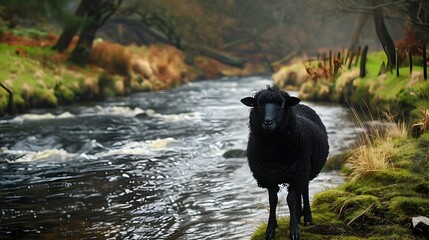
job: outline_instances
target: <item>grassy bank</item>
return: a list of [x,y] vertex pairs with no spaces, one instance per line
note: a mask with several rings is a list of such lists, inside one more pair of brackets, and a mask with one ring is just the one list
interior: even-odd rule
[[[337,188],[323,191],[315,196],[312,205],[314,225],[300,227],[302,239],[425,239],[413,234],[411,228],[411,218],[420,215],[429,216],[429,133],[427,132],[418,138],[402,137],[379,139],[373,143],[362,146],[349,154],[348,172],[350,180]],[[289,218],[280,219],[275,239],[289,239]],[[262,224],[253,235],[252,239],[264,239],[266,225]]]
[[[12,32],[1,32],[0,40],[0,82],[14,92],[13,105],[17,113],[22,112],[27,109],[43,107],[55,107],[59,105],[72,104],[80,101],[101,100],[110,97],[126,95],[135,92],[160,90],[178,86],[187,82],[199,79],[211,79],[226,76],[246,76],[265,73],[265,69],[256,63],[249,63],[242,69],[231,67],[209,58],[202,56],[195,56],[190,66],[187,62],[187,54],[169,45],[156,44],[149,46],[125,46],[101,40],[96,40],[91,51],[88,65],[84,67],[74,65],[67,61],[71,50],[76,42],[75,38],[69,50],[63,53],[59,53],[51,49],[59,37],[52,33],[40,32],[30,29],[22,29]],[[8,105],[8,93],[0,88],[0,116],[4,115]]]
[[273,77],[274,83],[280,87],[299,90],[299,95],[303,100],[336,102],[344,104],[349,104],[358,108],[368,109],[373,113],[383,112],[387,111],[398,118],[407,119],[411,122],[422,117],[421,110],[429,108],[429,80],[424,81],[423,74],[423,70],[421,64],[421,58],[415,56],[413,68],[411,74],[409,66],[405,65],[399,68],[400,75],[396,77],[396,70],[380,73],[382,62],[387,63],[386,55],[382,52],[375,52],[368,54],[366,68],[366,76],[362,78],[359,75],[359,66],[352,64],[350,68],[344,64],[341,67],[337,75],[333,76],[327,65],[326,67],[316,64],[299,62],[290,66],[286,66],[279,70]]
[[[411,228],[411,218],[421,215],[429,217],[429,110],[429,80],[424,81],[422,68],[415,65],[411,74],[408,66],[400,67],[400,77],[389,71],[379,75],[381,62],[387,62],[383,52],[369,54],[365,78],[359,78],[359,68],[353,65],[350,69],[343,67],[336,76],[330,75],[323,66],[310,69],[302,63],[284,67],[273,76],[274,83],[280,87],[298,90],[301,98],[314,101],[327,101],[348,104],[373,113],[390,112],[389,122],[383,124],[385,130],[371,129],[358,140],[359,145],[347,154],[343,154],[337,162],[342,162],[341,168],[348,178],[346,183],[334,189],[325,190],[315,196],[312,205],[314,224],[310,226],[300,226],[301,239],[425,239],[415,235]],[[289,239],[289,218],[281,218],[275,239]],[[265,239],[266,224],[262,224],[252,235],[252,239]],[[408,123],[398,122],[398,118]],[[362,127],[366,123],[359,121]]]

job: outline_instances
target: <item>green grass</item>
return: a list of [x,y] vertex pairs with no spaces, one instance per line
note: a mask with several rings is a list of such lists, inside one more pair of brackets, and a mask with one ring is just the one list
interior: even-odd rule
[[39,39],[46,38],[48,34],[48,32],[46,31],[41,31],[37,29],[23,28],[15,28],[11,30],[11,34],[12,33],[17,36],[21,36],[35,39]]
[[[24,98],[27,98],[23,94],[23,86],[28,86],[31,90],[32,94],[31,98],[34,100],[35,106],[57,106],[57,100],[53,92],[48,89],[53,89],[60,82],[54,78],[54,74],[48,69],[44,68],[41,62],[32,57],[52,54],[50,49],[30,47],[21,48],[30,56],[20,56],[16,54],[16,47],[4,44],[0,44],[0,64],[2,67],[0,70],[0,79],[5,85],[9,85],[14,93],[14,103],[17,108],[21,109],[25,107]],[[2,93],[2,99],[8,94]]]
[[[77,98],[81,95],[81,87],[84,80],[87,76],[97,76],[98,73],[93,71],[88,68],[77,71],[68,69],[72,66],[65,61],[59,62],[54,61],[56,52],[49,47],[44,47],[12,46],[5,44],[0,44],[0,64],[3,68],[0,68],[0,81],[9,88],[14,94],[14,103],[15,109],[19,112],[27,108],[42,107],[55,107],[61,104],[67,104],[75,102]],[[8,100],[8,93],[0,88],[0,116],[4,113]],[[21,51],[21,55],[16,53]]]
[[[354,67],[350,69],[342,68],[339,75],[334,81],[320,80],[311,83],[304,92],[301,88],[300,96],[306,100],[335,101],[342,103],[348,103],[357,108],[368,109],[374,114],[387,111],[399,119],[404,119],[411,123],[419,118],[419,109],[429,109],[429,80],[412,82],[408,66],[400,67],[400,75],[396,77],[396,69],[387,71],[385,77],[379,77],[380,68],[382,62],[388,63],[384,52],[376,52],[368,54],[366,68],[366,76],[362,78],[358,77],[354,79],[350,78],[350,73],[359,67]],[[329,98],[319,96],[318,92],[322,85],[329,87]],[[423,73],[422,66],[413,65],[413,72],[418,72]]]

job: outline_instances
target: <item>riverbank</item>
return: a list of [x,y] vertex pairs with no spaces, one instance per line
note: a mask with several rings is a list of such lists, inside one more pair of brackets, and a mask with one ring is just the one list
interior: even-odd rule
[[429,80],[424,79],[421,56],[417,56],[413,57],[413,64],[411,72],[409,64],[403,63],[399,69],[399,76],[397,76],[396,69],[390,70],[386,68],[387,59],[384,52],[373,52],[368,54],[365,69],[365,77],[360,77],[360,65],[353,60],[353,64],[349,63],[345,61],[334,75],[327,62],[307,62],[301,61],[279,69],[273,76],[273,83],[281,88],[298,90],[300,98],[311,101],[334,102],[353,106],[357,109],[371,112],[375,116],[382,112],[387,112],[399,119],[403,119],[410,122],[416,121],[422,117],[422,110],[429,108]]
[[[72,64],[67,61],[70,51],[59,53],[51,49],[59,37],[51,32],[40,32],[29,29],[23,29],[14,32],[3,32],[0,37],[0,63],[2,67],[0,71],[0,83],[13,91],[13,104],[14,112],[23,112],[28,109],[44,107],[53,107],[85,101],[101,100],[110,97],[121,96],[144,91],[155,91],[175,87],[190,81],[201,79],[212,79],[224,76],[245,76],[266,74],[266,69],[257,63],[248,62],[242,69],[225,65],[215,60],[202,56],[193,56],[191,60],[185,53],[169,45],[158,44],[149,46],[125,46],[101,40],[96,41],[92,49],[88,65],[83,68]],[[8,109],[8,94],[4,89],[0,89],[0,116],[4,115]],[[76,42],[76,38],[72,43],[70,49]]]
[[[261,88],[270,83],[270,78],[259,76],[240,78],[224,78],[211,81],[196,81],[168,91],[137,93],[130,97],[111,98],[106,101],[78,104],[54,109],[41,109],[9,119],[0,119],[1,138],[0,177],[0,199],[8,199],[2,204],[3,221],[0,225],[0,238],[39,239],[49,237],[54,239],[69,238],[83,239],[93,237],[127,239],[141,238],[152,239],[249,239],[255,226],[266,219],[266,208],[262,202],[267,199],[266,190],[258,188],[244,158],[223,158],[222,154],[231,149],[245,149],[248,138],[248,109],[238,100],[243,96],[248,96],[256,88]],[[313,104],[315,110],[323,113],[321,117],[332,131],[330,138],[332,151],[340,152],[345,142],[349,142],[354,128],[350,122],[351,114],[348,110],[337,105]],[[312,191],[316,192],[338,185],[344,181],[337,174],[323,173],[312,184]],[[283,188],[280,194],[287,194]]]
[[[429,180],[427,174],[429,170],[429,133],[425,133],[418,138],[402,137],[379,141],[371,145],[359,148],[349,155],[349,167],[347,171],[350,177],[349,181],[337,188],[327,190],[316,195],[313,200],[312,207],[314,222],[313,226],[300,226],[302,239],[425,239],[412,233],[411,222],[412,217],[429,215]],[[377,169],[365,169],[364,165],[357,163],[355,159],[369,158],[374,157],[373,161],[381,161],[384,154],[386,162],[384,166]],[[279,221],[276,239],[289,239],[288,231],[289,219],[284,218]],[[259,226],[251,239],[265,239],[265,232],[266,224]]]
[[[310,226],[301,226],[300,230],[302,239],[426,239],[422,236],[416,235],[411,228],[411,218],[419,216],[429,216],[429,179],[427,174],[429,170],[429,113],[428,109],[429,99],[429,81],[423,79],[422,69],[417,67],[410,75],[405,74],[409,67],[400,68],[400,76],[389,72],[378,75],[380,61],[385,57],[380,52],[368,55],[367,75],[363,78],[359,78],[359,69],[353,68],[341,71],[337,78],[330,78],[322,73],[315,77],[311,74],[303,80],[303,72],[308,72],[303,63],[286,67],[273,76],[274,83],[284,88],[290,88],[299,84],[301,98],[314,101],[333,101],[358,106],[364,106],[363,111],[376,113],[389,112],[396,116],[389,115],[390,122],[381,124],[386,128],[382,131],[376,127],[362,136],[357,147],[342,157],[342,170],[349,178],[346,183],[335,189],[329,189],[316,195],[313,200],[312,205],[314,224]],[[289,239],[289,218],[281,218],[275,239]],[[254,233],[252,239],[265,239],[266,224],[262,224]],[[365,123],[359,119],[362,128]],[[395,123],[393,119],[403,119]],[[408,124],[402,123],[407,120]]]

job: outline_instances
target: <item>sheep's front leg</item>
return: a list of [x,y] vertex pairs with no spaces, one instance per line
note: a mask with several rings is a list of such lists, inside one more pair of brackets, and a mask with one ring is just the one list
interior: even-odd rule
[[301,194],[300,187],[294,184],[291,184],[288,190],[287,201],[290,213],[290,238],[291,240],[295,240],[299,239],[299,233],[298,222],[300,217],[301,211],[301,206],[298,206],[298,203],[302,203],[301,202],[299,198],[301,198]]
[[266,239],[269,240],[274,238],[275,234],[275,229],[277,228],[276,211],[276,207],[278,202],[278,198],[277,193],[279,191],[279,187],[275,185],[275,187],[268,188],[269,199],[270,211],[267,228],[266,231]]
[[302,193],[304,204],[303,212],[304,218],[304,225],[307,226],[311,225],[313,220],[312,217],[310,205],[309,200],[309,180],[304,186],[304,188]]

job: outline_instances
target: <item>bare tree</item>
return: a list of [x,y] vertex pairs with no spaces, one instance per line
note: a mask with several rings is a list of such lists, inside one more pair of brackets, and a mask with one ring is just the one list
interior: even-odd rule
[[373,13],[376,32],[379,40],[383,48],[386,53],[388,60],[388,66],[392,67],[396,65],[396,61],[395,46],[391,37],[387,29],[386,25],[384,21],[384,15],[382,7],[378,7],[376,8],[375,8]]
[[86,5],[87,1],[82,0],[79,5],[74,14],[74,20],[68,22],[65,27],[57,42],[53,47],[53,49],[62,52],[68,48],[73,38],[76,34],[81,26],[82,26],[83,20],[84,17],[86,13],[87,7]]
[[76,46],[71,54],[70,59],[73,63],[80,65],[86,64],[88,58],[91,50],[93,41],[94,41],[96,32],[109,18],[119,7],[123,0],[81,0],[86,1],[85,5],[86,9],[86,15],[87,21],[84,25],[79,36],[79,39]]

